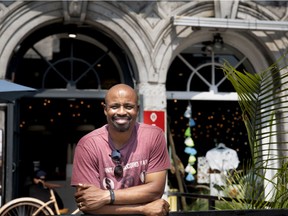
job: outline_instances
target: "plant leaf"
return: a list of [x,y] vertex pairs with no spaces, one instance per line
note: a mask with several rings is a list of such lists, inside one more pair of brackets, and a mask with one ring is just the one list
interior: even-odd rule
[[[288,158],[288,148],[286,147],[288,143],[285,139],[281,139],[286,133],[283,128],[283,124],[288,123],[288,105],[286,101],[286,94],[288,90],[288,77],[287,68],[285,64],[285,59],[286,55],[262,72],[252,74],[246,71],[242,72],[238,71],[227,62],[223,66],[223,70],[227,79],[231,82],[237,93],[239,98],[239,104],[242,111],[242,115],[247,131],[252,160],[249,168],[249,175],[244,178],[248,181],[240,186],[246,189],[249,193],[245,198],[252,201],[244,207],[255,208],[266,208],[268,205],[273,208],[288,206],[287,202],[288,194],[285,186],[284,188],[286,176],[282,173],[287,167],[286,162]],[[247,188],[247,184],[250,184],[249,191]],[[284,65],[281,69],[278,65]]]

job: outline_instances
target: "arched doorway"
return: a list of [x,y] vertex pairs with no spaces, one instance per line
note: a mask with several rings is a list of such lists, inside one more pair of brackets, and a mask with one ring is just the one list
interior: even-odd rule
[[17,48],[11,60],[5,77],[17,83],[35,88],[39,90],[35,95],[17,101],[16,105],[19,115],[15,123],[19,129],[13,150],[14,154],[13,187],[14,197],[23,196],[25,192],[25,186],[34,170],[39,166],[47,171],[49,180],[56,180],[65,181],[69,175],[66,165],[72,163],[73,149],[79,138],[93,129],[102,125],[106,122],[102,107],[103,98],[107,89],[117,83],[125,83],[133,86],[133,74],[129,67],[130,63],[122,47],[118,45],[108,36],[90,27],[79,27],[72,25],[53,24],[38,30],[27,37]]
[[[247,160],[251,158],[247,134],[245,126],[242,120],[242,113],[237,101],[237,95],[231,84],[226,78],[221,68],[226,61],[228,62],[240,71],[245,70],[255,74],[254,67],[245,54],[224,42],[220,33],[212,35],[212,40],[193,44],[178,54],[171,64],[167,76],[166,86],[168,98],[167,103],[167,112],[170,119],[170,126],[175,146],[176,152],[180,159],[183,165],[183,179],[185,192],[191,192],[196,193],[199,186],[206,186],[211,189],[209,173],[198,173],[198,159],[205,159],[206,154],[209,150],[214,148],[220,143],[224,143],[226,147],[230,148],[236,151],[240,162],[237,169],[244,170]],[[187,147],[193,147],[196,151],[196,160],[192,162],[191,155],[187,151]],[[174,173],[171,173],[169,178],[171,187],[178,187]],[[195,170],[192,178],[189,172],[188,165],[192,165]],[[190,133],[193,142],[190,146],[185,142]],[[189,109],[191,115],[186,114]],[[195,122],[191,125],[191,119]]]

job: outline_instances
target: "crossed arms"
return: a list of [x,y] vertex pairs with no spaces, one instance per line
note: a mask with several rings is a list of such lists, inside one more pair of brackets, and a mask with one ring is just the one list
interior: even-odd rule
[[109,190],[104,190],[100,189],[95,186],[91,185],[81,185],[81,184],[77,186],[77,191],[75,194],[75,199],[78,204],[81,203],[80,210],[86,213],[93,214],[140,214],[150,216],[166,215],[169,211],[169,203],[162,199],[161,198],[163,194],[165,186],[167,170],[147,174],[145,180],[145,184],[128,188],[117,190],[114,191],[115,195],[115,200],[113,204],[114,205],[110,205],[111,198]]

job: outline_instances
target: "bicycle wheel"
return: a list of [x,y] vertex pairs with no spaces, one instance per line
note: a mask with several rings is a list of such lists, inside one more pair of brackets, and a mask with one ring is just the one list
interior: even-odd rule
[[[20,198],[12,200],[4,205],[0,208],[0,215],[3,216],[39,216],[50,215],[54,215],[53,211],[48,207],[41,207],[46,204],[45,203],[39,200],[32,198],[27,198]],[[36,210],[40,209],[38,212]]]

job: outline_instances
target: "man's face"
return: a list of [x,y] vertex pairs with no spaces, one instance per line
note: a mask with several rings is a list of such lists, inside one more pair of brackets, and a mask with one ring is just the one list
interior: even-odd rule
[[137,97],[135,93],[126,89],[116,89],[116,90],[109,93],[106,98],[106,102],[104,112],[107,118],[107,121],[110,126],[115,130],[119,132],[123,132],[127,131],[131,128],[133,127],[137,117],[138,112]]

